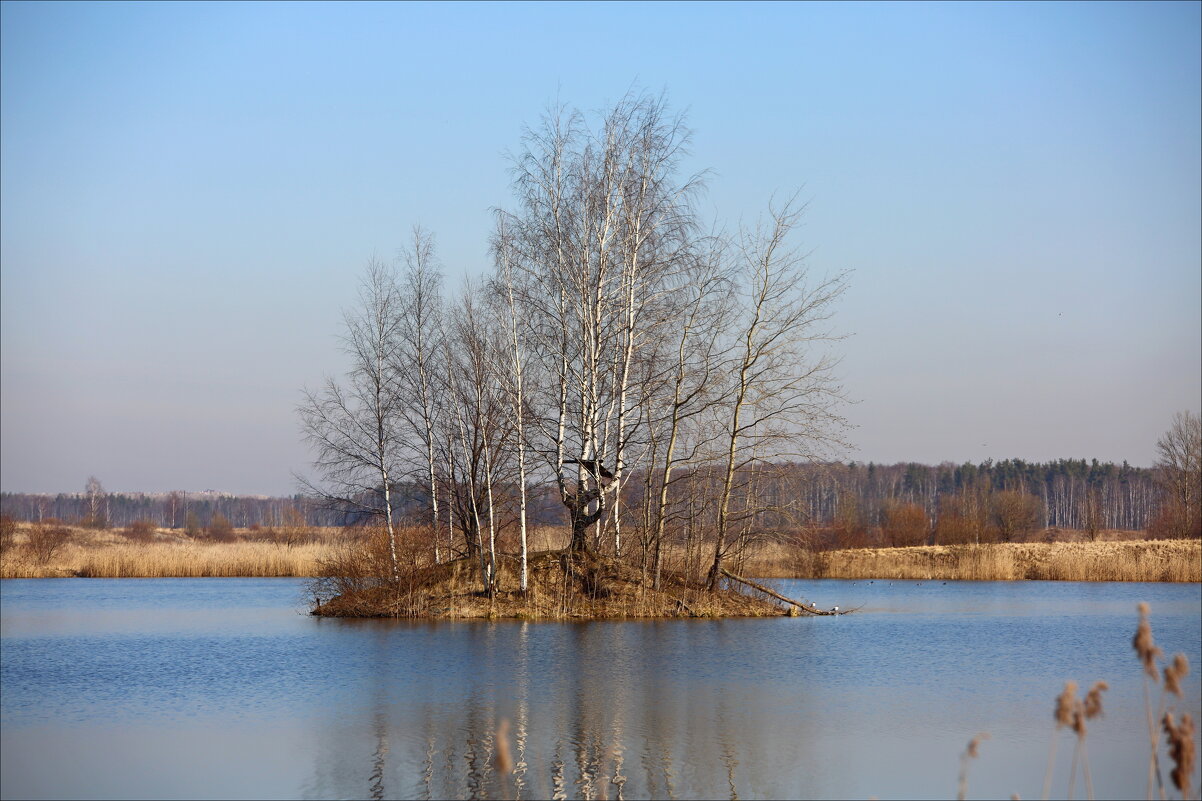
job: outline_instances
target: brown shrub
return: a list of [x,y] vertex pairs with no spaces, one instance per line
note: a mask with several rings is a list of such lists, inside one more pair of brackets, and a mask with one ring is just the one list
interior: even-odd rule
[[990,512],[991,520],[1001,542],[1011,542],[1022,541],[1028,533],[1035,529],[1040,513],[1040,500],[1034,496],[1022,492],[1007,490],[995,494],[992,499]]
[[942,508],[935,527],[935,542],[940,545],[970,544],[975,541],[975,534],[972,522],[957,511],[950,510],[944,511]]
[[1202,517],[1188,514],[1181,505],[1170,500],[1162,505],[1153,519],[1149,522],[1146,533],[1149,539],[1197,539],[1202,538]]
[[130,540],[138,542],[148,542],[154,539],[158,527],[151,521],[143,519],[134,521],[127,526],[123,532],[125,537]]
[[911,503],[903,504],[890,504],[884,509],[882,529],[885,543],[894,547],[927,545],[928,523],[925,511],[921,506]]
[[7,551],[13,544],[17,526],[16,521],[10,516],[4,515],[0,517],[0,552]]
[[206,530],[206,534],[208,538],[216,542],[232,542],[234,539],[234,529],[229,520],[219,513],[214,515],[209,525]]
[[314,539],[314,532],[312,527],[308,525],[303,514],[297,509],[291,508],[285,511],[281,525],[275,528],[268,529],[270,541],[282,547],[291,547],[309,542]]
[[44,565],[50,561],[56,552],[69,542],[71,538],[71,530],[66,526],[59,524],[43,522],[34,524],[30,529],[26,546],[35,562]]

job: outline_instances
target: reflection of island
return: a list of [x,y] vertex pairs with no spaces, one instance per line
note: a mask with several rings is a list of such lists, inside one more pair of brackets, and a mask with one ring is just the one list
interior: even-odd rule
[[[313,797],[492,798],[612,799],[796,795],[797,788],[756,779],[757,774],[781,778],[796,776],[795,761],[803,743],[772,738],[760,719],[769,700],[760,688],[710,672],[717,663],[713,653],[726,646],[722,629],[732,621],[692,623],[649,622],[612,624],[503,623],[434,625],[376,621],[351,624],[375,628],[372,648],[359,655],[371,661],[361,672],[371,676],[353,705],[330,711],[305,795]],[[441,639],[437,660],[411,642],[414,633]],[[796,705],[798,697],[781,700]]]

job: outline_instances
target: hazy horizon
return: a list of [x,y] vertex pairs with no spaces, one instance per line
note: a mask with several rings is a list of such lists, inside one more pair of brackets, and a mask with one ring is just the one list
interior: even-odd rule
[[216,491],[242,495],[292,495],[309,461],[294,410],[303,391],[346,367],[337,340],[364,266],[373,255],[390,260],[418,222],[436,234],[449,290],[487,269],[490,209],[511,204],[507,153],[555,99],[588,111],[610,104],[633,87],[664,92],[695,133],[683,172],[711,169],[700,209],[727,228],[763,213],[770,199],[800,190],[809,207],[800,238],[816,275],[853,270],[832,324],[850,337],[839,345],[853,447],[842,461],[926,464],[1080,458],[1148,467],[1174,413],[1202,406],[1202,3],[974,4],[194,4],[4,3],[0,17],[0,489],[11,492],[80,492],[93,474],[112,492]]

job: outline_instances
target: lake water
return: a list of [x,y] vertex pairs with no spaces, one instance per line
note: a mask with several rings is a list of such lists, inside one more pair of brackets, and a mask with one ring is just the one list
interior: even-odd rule
[[[5,798],[851,798],[955,798],[962,751],[978,731],[991,734],[969,766],[968,797],[1040,797],[1051,744],[1057,742],[1053,796],[1065,796],[1074,741],[1067,731],[1054,738],[1053,703],[1067,679],[1110,682],[1104,719],[1090,721],[1086,750],[1098,798],[1145,797],[1148,744],[1140,667],[1130,645],[1139,600],[1150,602],[1155,640],[1169,654],[1181,650],[1201,669],[1202,585],[1137,584],[775,581],[784,593],[829,606],[863,607],[849,616],[750,620],[562,623],[420,623],[315,619],[308,616],[303,581],[284,579],[64,580],[0,581],[0,794]],[[1201,718],[1199,673],[1193,673],[1178,708]],[[506,741],[513,769],[503,774],[496,769],[499,738]],[[1085,797],[1079,773],[1075,796]]]

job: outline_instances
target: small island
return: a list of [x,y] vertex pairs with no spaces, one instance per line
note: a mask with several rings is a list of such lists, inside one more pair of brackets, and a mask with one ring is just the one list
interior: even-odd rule
[[[331,617],[380,617],[436,619],[499,619],[552,620],[801,616],[831,616],[847,612],[818,609],[814,604],[786,597],[762,583],[723,570],[723,581],[712,590],[678,572],[663,575],[658,588],[636,568],[619,559],[565,549],[532,553],[527,561],[528,581],[525,593],[517,589],[519,561],[509,555],[498,559],[493,592],[480,589],[480,566],[465,558],[409,570],[394,580],[367,580],[333,576],[315,581],[313,615]],[[327,600],[320,597],[323,590],[338,593]]]

